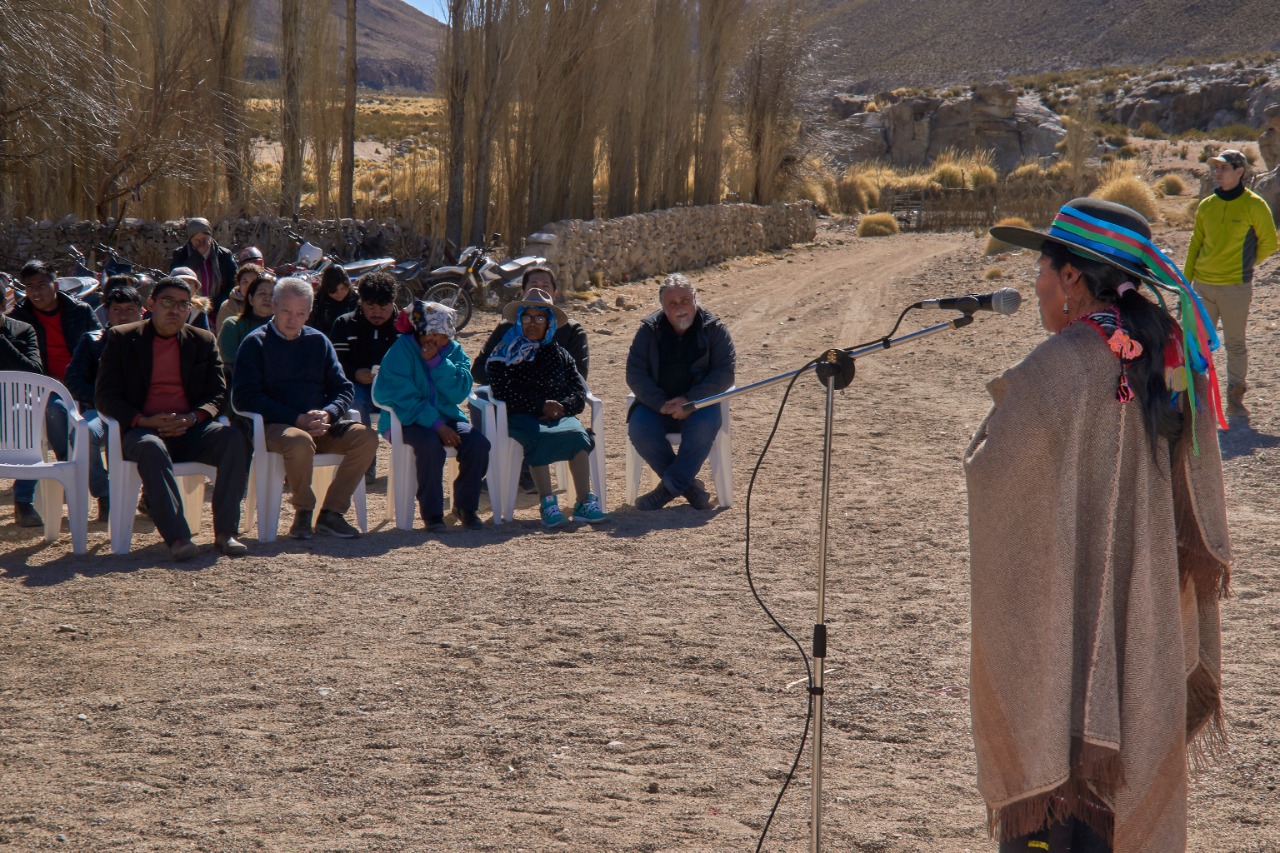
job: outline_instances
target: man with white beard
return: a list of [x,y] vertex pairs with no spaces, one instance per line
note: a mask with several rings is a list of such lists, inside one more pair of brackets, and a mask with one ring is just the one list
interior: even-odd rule
[[[696,290],[686,275],[668,275],[659,287],[660,309],[643,320],[629,351],[626,372],[627,383],[637,399],[628,413],[628,436],[639,454],[661,479],[656,488],[636,499],[637,510],[657,510],[681,495],[698,510],[710,509],[710,497],[696,475],[709,455],[721,423],[720,406],[712,406],[689,413],[683,410],[685,403],[724,392],[733,386],[736,357],[731,335],[721,321],[698,303]],[[673,450],[665,435],[674,432],[682,435],[678,450]]]

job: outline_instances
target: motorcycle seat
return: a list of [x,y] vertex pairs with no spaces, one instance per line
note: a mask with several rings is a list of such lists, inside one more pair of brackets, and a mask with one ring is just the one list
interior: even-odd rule
[[394,258],[383,258],[354,261],[342,264],[343,267],[353,279],[371,270],[381,267],[385,267],[394,263]]
[[498,269],[502,277],[507,279],[522,274],[524,270],[534,265],[531,258],[521,258],[507,261],[499,265]]

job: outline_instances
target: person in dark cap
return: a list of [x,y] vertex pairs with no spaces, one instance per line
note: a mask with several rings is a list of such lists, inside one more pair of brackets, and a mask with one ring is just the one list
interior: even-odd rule
[[222,247],[213,239],[212,228],[208,220],[202,217],[193,217],[186,221],[187,242],[173,253],[169,268],[188,267],[195,272],[200,288],[193,296],[209,299],[208,312],[211,318],[216,318],[218,310],[234,286],[237,266],[231,250]]
[[1193,233],[1184,267],[1184,274],[1203,301],[1213,326],[1221,320],[1227,358],[1227,416],[1249,417],[1243,401],[1247,386],[1248,355],[1245,336],[1255,266],[1277,250],[1277,233],[1272,212],[1264,199],[1243,185],[1248,163],[1244,153],[1234,149],[1228,149],[1209,159],[1215,190],[1198,205]]

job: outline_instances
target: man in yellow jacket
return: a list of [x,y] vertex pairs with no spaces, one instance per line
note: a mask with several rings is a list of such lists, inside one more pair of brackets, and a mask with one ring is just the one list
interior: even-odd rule
[[1208,160],[1212,167],[1215,191],[1199,204],[1184,270],[1185,275],[1202,299],[1214,325],[1221,319],[1227,357],[1228,390],[1227,414],[1248,417],[1244,404],[1248,359],[1245,332],[1255,266],[1277,250],[1277,233],[1271,210],[1264,199],[1242,185],[1248,161],[1239,150],[1229,149]]

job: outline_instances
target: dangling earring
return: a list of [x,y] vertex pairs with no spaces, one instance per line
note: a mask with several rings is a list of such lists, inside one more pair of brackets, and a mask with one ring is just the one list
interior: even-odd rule
[[1064,298],[1064,302],[1062,311],[1063,315],[1067,315],[1070,313],[1069,298]]

